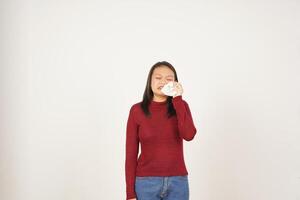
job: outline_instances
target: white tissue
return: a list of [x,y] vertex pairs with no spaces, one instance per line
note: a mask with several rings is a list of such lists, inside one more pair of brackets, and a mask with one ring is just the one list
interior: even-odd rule
[[173,82],[169,82],[168,84],[164,85],[164,86],[161,90],[165,95],[170,96],[174,96],[176,93],[176,91],[175,91]]

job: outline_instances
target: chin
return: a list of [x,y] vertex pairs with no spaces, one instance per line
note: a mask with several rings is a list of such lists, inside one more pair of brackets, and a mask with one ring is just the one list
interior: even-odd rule
[[160,91],[159,91],[155,92],[156,97],[157,96],[161,96],[166,97],[168,95],[166,95],[162,92]]

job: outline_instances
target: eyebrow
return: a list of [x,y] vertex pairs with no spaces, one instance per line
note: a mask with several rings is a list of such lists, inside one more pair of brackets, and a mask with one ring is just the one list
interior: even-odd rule
[[[174,77],[174,75],[168,75],[165,77]],[[155,76],[159,75],[157,76],[163,76],[160,74],[154,74]]]

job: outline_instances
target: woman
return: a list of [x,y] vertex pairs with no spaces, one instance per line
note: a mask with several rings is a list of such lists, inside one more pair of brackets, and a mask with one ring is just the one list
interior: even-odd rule
[[[176,70],[170,63],[163,61],[153,65],[149,73],[142,101],[131,106],[128,118],[126,130],[126,154],[125,167],[127,200],[189,200],[189,192],[188,173],[184,162],[183,143],[183,139],[189,141],[193,139],[196,133],[196,129],[194,125],[190,109],[186,101],[182,99],[183,90],[182,86],[178,81]],[[172,96],[166,96],[161,90],[164,85],[172,81],[174,84],[176,93]],[[141,145],[141,153],[137,159],[139,148],[139,142]]]

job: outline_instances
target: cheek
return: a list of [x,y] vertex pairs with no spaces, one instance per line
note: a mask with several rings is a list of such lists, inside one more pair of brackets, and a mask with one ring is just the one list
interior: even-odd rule
[[157,87],[158,87],[157,83],[158,85],[157,81],[153,81],[151,86],[152,90],[153,91],[157,92],[158,91]]
[[156,80],[152,80],[151,86],[153,86],[153,87],[157,85],[157,81]]
[[151,86],[152,90],[155,89],[155,83],[152,79]]

